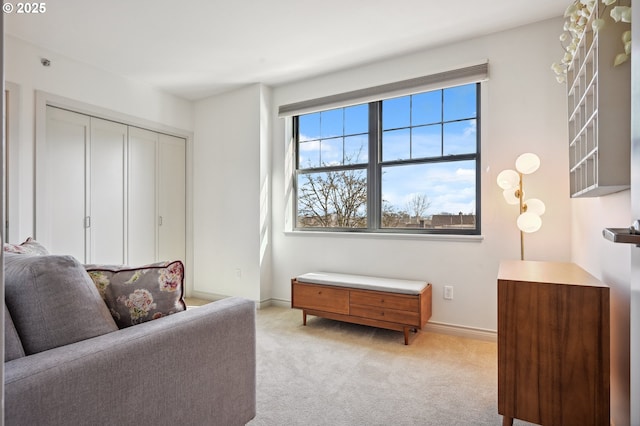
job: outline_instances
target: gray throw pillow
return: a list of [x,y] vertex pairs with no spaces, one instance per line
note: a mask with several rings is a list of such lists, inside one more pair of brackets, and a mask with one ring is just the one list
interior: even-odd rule
[[73,256],[53,255],[28,256],[5,253],[5,302],[8,308],[25,351],[27,355],[65,345],[114,331],[118,329],[105,305],[83,266]]
[[169,315],[187,309],[184,301],[184,267],[181,260],[157,263],[136,267],[113,265],[84,265],[109,309],[119,328],[123,328]]

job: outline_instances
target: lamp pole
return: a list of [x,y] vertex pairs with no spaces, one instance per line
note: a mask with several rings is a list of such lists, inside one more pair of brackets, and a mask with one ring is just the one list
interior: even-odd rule
[[[519,177],[518,190],[519,205],[519,209],[520,215],[526,210],[523,201],[523,184],[522,180],[523,174],[518,172]],[[524,231],[520,230],[520,244],[521,260],[524,260]]]

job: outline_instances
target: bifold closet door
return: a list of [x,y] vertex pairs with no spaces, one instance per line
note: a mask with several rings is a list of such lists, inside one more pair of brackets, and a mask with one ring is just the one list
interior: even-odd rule
[[128,264],[133,266],[168,260],[185,260],[186,209],[185,139],[159,133],[54,107],[48,106],[46,112],[46,138],[36,146],[36,237],[54,254],[71,254],[83,263]]
[[125,259],[124,234],[125,192],[125,160],[127,136],[127,126],[54,107],[47,106],[45,155],[38,155],[37,180],[36,219],[36,235],[51,252],[57,254],[69,254],[86,263],[122,264]]
[[86,194],[87,152],[90,134],[90,116],[48,106],[46,110],[46,142],[44,146],[39,146],[40,151],[37,156],[36,179],[36,238],[42,242],[52,254],[71,254],[82,262],[86,262],[85,243],[87,230],[85,220],[87,215]]
[[185,262],[185,246],[186,224],[185,217],[186,195],[185,153],[186,145],[185,139],[167,135],[160,133],[158,147],[158,210],[159,216],[158,239],[158,261],[179,259]]
[[126,264],[125,253],[125,238],[126,232],[125,223],[126,199],[125,201],[127,125],[92,117],[91,122],[89,190],[88,196],[90,224],[89,231],[89,263],[116,264]]
[[128,193],[127,197],[128,203],[128,233],[127,240],[129,265],[141,265],[155,262],[157,258],[157,217],[156,176],[157,154],[158,133],[134,127],[129,127],[128,156]]

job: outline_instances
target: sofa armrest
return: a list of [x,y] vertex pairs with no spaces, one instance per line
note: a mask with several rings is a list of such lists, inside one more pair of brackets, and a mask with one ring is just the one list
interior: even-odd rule
[[190,310],[86,340],[14,360],[5,363],[5,425],[87,425],[91,424],[146,425],[201,424],[240,425],[246,423],[256,415],[255,302],[239,298],[229,298]]

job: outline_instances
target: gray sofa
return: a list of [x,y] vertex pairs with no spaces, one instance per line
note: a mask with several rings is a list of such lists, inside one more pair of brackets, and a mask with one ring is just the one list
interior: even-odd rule
[[256,398],[255,329],[255,304],[251,301],[239,298],[230,298],[121,329],[116,327],[90,279],[76,260],[68,256],[34,256],[5,254],[5,348],[4,419],[6,425],[243,425],[255,416]]

